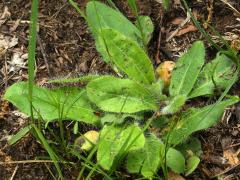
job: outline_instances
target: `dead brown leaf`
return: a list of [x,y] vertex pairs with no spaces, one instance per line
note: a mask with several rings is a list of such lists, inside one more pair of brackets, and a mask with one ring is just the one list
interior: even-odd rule
[[223,155],[223,157],[227,159],[228,161],[227,163],[232,166],[235,166],[239,164],[240,162],[239,157],[238,159],[238,154],[240,153],[239,151],[235,152],[231,149],[226,149],[228,150],[224,150]]
[[180,36],[187,33],[197,31],[198,30],[194,25],[190,24],[188,25],[184,28],[179,30],[177,34],[176,35],[176,36]]
[[178,17],[174,19],[171,21],[171,24],[176,25],[180,25],[185,19],[182,17]]
[[6,5],[3,10],[2,14],[0,14],[0,26],[6,22],[7,18],[11,16],[11,12],[10,14],[8,7]]
[[184,178],[180,175],[171,171],[168,173],[168,179],[171,180],[185,180],[185,178]]

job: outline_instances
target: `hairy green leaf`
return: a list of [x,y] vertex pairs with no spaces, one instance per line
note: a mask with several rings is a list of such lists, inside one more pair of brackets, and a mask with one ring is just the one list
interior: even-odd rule
[[185,170],[185,160],[184,156],[180,152],[173,148],[169,148],[166,155],[166,160],[167,166],[171,168],[175,173],[183,173]]
[[195,109],[193,108],[185,112],[185,116],[182,117],[177,123],[175,127],[170,133],[169,139],[169,143],[172,144],[176,145],[180,143],[184,140],[190,135],[194,132],[211,127],[214,124],[220,119],[226,107],[236,103],[237,101],[238,103],[238,98],[235,98],[227,100],[218,103],[201,108]]
[[119,163],[117,162],[113,162],[116,160],[117,156],[127,153],[127,149],[128,151],[132,151],[143,148],[145,142],[145,138],[141,130],[138,126],[134,125],[129,125],[129,126],[125,128],[117,126],[104,126],[104,127],[101,132],[100,137],[98,148],[97,156],[97,160],[98,162],[104,169],[109,170],[112,166],[115,163]]
[[154,30],[154,26],[152,21],[150,17],[148,16],[138,16],[137,19],[136,25],[141,32],[142,32],[143,40],[144,44],[146,44],[147,45],[151,39],[152,38],[152,34]]
[[163,115],[176,113],[176,112],[180,110],[183,105],[185,104],[186,98],[184,95],[178,95],[176,96],[169,101],[168,105],[164,107],[161,111],[161,112]]
[[222,90],[223,89],[227,88],[229,81],[233,76],[235,72],[236,67],[233,61],[223,54],[220,54],[212,61],[205,66],[201,72],[198,78],[198,80],[193,90],[190,94],[190,98],[206,95],[210,95],[214,94],[214,89]]
[[115,10],[104,4],[97,1],[92,1],[87,3],[86,12],[88,23],[88,24],[95,37],[98,36],[102,29],[106,28],[113,29],[120,32],[125,36],[133,40],[137,41],[141,36],[140,32],[137,27],[134,26],[123,14],[118,11]]
[[110,113],[108,114],[107,114],[101,118],[101,124],[103,125],[107,123],[111,123],[120,124],[124,122],[127,118],[138,119],[142,119],[144,118],[139,115],[127,114],[116,114]]
[[135,151],[133,151],[128,154],[127,163],[127,168],[130,173],[137,173],[141,172],[141,174],[145,177],[151,178],[156,172],[158,169],[160,165],[161,159],[160,154],[164,149],[164,145],[160,142],[161,141],[152,134],[146,138],[146,140],[145,144],[143,148]]
[[174,97],[177,95],[183,95],[188,96],[188,95],[192,89],[197,79],[199,73],[204,63],[205,51],[204,47],[203,42],[199,41],[196,41],[192,46],[188,51],[188,52],[178,59],[176,64],[176,68],[173,70],[172,75],[171,81],[169,89],[170,96]]
[[133,81],[128,79],[122,79],[111,76],[105,76],[92,81],[87,85],[87,92],[89,99],[93,102],[100,108],[105,111],[110,112],[114,112],[131,113],[138,112],[144,110],[157,110],[157,104],[156,99],[144,86]]
[[111,61],[122,71],[127,74],[129,78],[144,84],[151,84],[156,81],[155,80],[155,76],[153,68],[151,61],[147,55],[141,47],[135,42],[128,38],[124,36],[120,33],[112,29],[103,29],[102,32],[102,36],[104,37],[105,41],[104,41],[107,45],[108,49],[106,50],[110,56],[111,57]]
[[88,25],[92,32],[95,38],[97,50],[100,52],[103,57],[104,61],[108,62],[112,61],[111,60],[105,47],[104,37],[100,36],[102,29],[107,28],[113,29],[117,31],[122,33],[123,35],[136,42],[141,39],[141,34],[137,27],[132,24],[123,14],[118,11],[111,8],[102,3],[96,1],[92,1],[87,4],[86,11],[87,19],[88,21]]
[[69,83],[86,83],[90,82],[90,81],[98,78],[99,77],[101,76],[96,74],[95,75],[93,74],[87,74],[89,75],[84,75],[80,77],[70,78],[54,79],[48,81],[48,83],[66,84]]
[[[33,86],[33,101],[32,99],[34,109],[35,109],[34,115],[37,119],[40,114],[44,121],[50,121],[58,119],[70,119],[78,121],[82,121],[88,123],[94,124],[98,123],[98,117],[94,113],[87,98],[85,90],[80,90],[76,88],[70,88],[70,87],[53,90],[48,89],[35,86]],[[4,98],[14,104],[19,110],[28,115],[30,115],[30,109],[28,95],[28,84],[24,82],[19,82],[21,83],[16,83],[7,89],[6,94],[5,92]]]

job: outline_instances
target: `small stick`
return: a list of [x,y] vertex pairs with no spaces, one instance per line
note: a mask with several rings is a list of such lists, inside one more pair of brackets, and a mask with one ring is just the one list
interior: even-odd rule
[[39,44],[41,52],[43,56],[44,61],[47,69],[48,75],[50,75],[50,71],[48,62],[47,61],[46,55],[43,47],[41,39],[40,38],[38,34],[37,36],[38,44]]
[[10,179],[11,180],[13,180],[19,167],[18,164],[15,168],[13,173]]
[[162,36],[161,27],[163,19],[163,15],[161,15],[160,23],[160,27],[159,34],[158,38],[157,51],[155,59],[156,59],[156,63],[159,64],[161,63],[160,53],[161,43]]
[[[10,161],[4,162],[0,161],[0,165],[13,164],[18,164],[33,163],[54,163],[54,161],[52,160],[23,160],[21,161]],[[59,163],[66,164],[74,164],[76,163],[70,162],[58,161]]]
[[178,32],[187,22],[188,24],[188,22],[191,18],[190,14],[187,12],[187,17],[186,18],[179,26],[166,40],[166,42],[169,42]]
[[236,14],[236,15],[240,17],[240,12],[235,8],[226,0],[221,0],[221,1],[230,7]]
[[21,161],[12,161],[4,162],[0,162],[0,165],[13,164],[18,164],[33,163],[53,163],[53,161],[51,160],[23,160]]
[[228,172],[232,170],[240,165],[240,163],[239,163],[235,165],[226,169],[222,172],[210,177],[212,179],[227,173]]

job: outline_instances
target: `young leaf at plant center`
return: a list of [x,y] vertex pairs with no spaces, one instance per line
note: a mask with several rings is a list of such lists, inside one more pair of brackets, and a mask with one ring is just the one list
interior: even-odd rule
[[230,79],[232,79],[236,69],[234,62],[225,55],[224,54],[220,54],[212,61],[206,65],[200,73],[197,81],[193,90],[190,94],[190,98],[192,98],[205,95],[213,95],[214,93],[214,89],[222,90],[223,89],[227,88]]
[[155,76],[153,66],[151,61],[148,56],[142,48],[135,42],[120,33],[119,32],[112,29],[103,29],[101,34],[104,38],[106,44],[107,44],[108,48],[108,50],[107,48],[108,53],[111,57],[112,62],[122,71],[127,74],[129,78],[138,82],[146,84],[151,84],[156,81],[155,80]]
[[192,173],[198,166],[200,162],[200,158],[197,156],[191,156],[188,160],[187,158],[186,172],[186,176]]
[[156,99],[144,86],[133,81],[128,79],[122,79],[111,76],[105,76],[92,81],[87,85],[87,93],[90,100],[103,110],[107,112],[126,113],[133,113],[145,110],[157,110],[157,104]]
[[94,36],[96,43],[97,50],[100,52],[103,57],[104,61],[109,62],[110,62],[110,58],[105,48],[102,48],[106,46],[105,45],[103,38],[100,34],[101,30],[104,28],[110,28],[122,33],[123,35],[136,42],[141,39],[141,34],[137,27],[132,24],[125,16],[118,11],[115,10],[109,7],[104,4],[97,1],[92,1],[87,4],[86,11],[87,18],[88,22],[88,25],[92,32]]
[[152,21],[150,17],[148,16],[139,16],[138,15],[137,20],[135,23],[138,28],[142,33],[144,44],[146,44],[147,45],[151,39],[152,38],[152,34],[154,30],[154,26]]
[[98,147],[97,156],[97,160],[100,166],[101,165],[104,169],[108,170],[112,167],[113,163],[117,163],[119,162],[115,162],[116,157],[120,155],[119,153],[127,153],[127,150],[132,151],[143,148],[143,147],[145,143],[145,138],[143,134],[141,129],[138,126],[134,125],[130,125],[126,127],[114,126],[104,126],[104,127],[101,132]]
[[180,152],[173,148],[169,148],[166,155],[166,160],[167,166],[171,168],[171,170],[175,172],[176,173],[183,173],[185,170],[185,160],[184,156]]
[[150,178],[155,174],[158,169],[161,162],[161,158],[160,155],[163,150],[164,152],[164,146],[160,140],[152,134],[147,137],[146,138],[145,144],[143,148],[135,151],[131,151],[128,155],[127,160],[127,168],[130,173],[137,173],[141,172],[141,174],[145,177]]
[[184,156],[187,159],[192,156],[194,155],[199,156],[203,153],[202,152],[201,144],[200,140],[195,137],[190,137],[188,140],[176,146],[175,148],[181,152]]
[[[90,103],[87,98],[85,90],[81,90],[77,88],[70,88],[70,87],[53,90],[48,89],[35,86],[33,86],[33,106],[38,112],[34,111],[34,115],[37,119],[39,114],[42,116],[43,120],[48,121],[59,119],[70,119],[78,121],[82,121],[88,123],[95,124],[99,122],[98,117],[94,113],[93,109],[91,107]],[[28,84],[24,82],[19,82],[21,83],[16,83],[8,88],[4,96],[4,98],[12,103],[22,112],[30,116],[30,109],[28,97]]]
[[171,114],[175,113],[180,110],[185,103],[186,99],[187,98],[183,95],[178,95],[174,97],[169,101],[169,102],[167,106],[164,107],[161,111],[162,114],[164,115]]
[[177,60],[176,67],[173,71],[169,89],[169,92],[171,97],[175,97],[177,95],[183,95],[188,96],[188,95],[192,89],[197,79],[199,73],[204,63],[205,51],[204,47],[203,42],[199,41],[195,41],[189,51]]
[[175,127],[170,133],[168,141],[169,144],[176,145],[183,141],[190,135],[194,132],[211,127],[214,124],[220,119],[223,113],[225,108],[238,102],[238,98],[234,98],[226,100],[225,100],[221,102],[206,106],[202,108],[194,109],[195,108],[190,109],[187,111],[185,113],[177,123]]
[[168,122],[169,124],[170,119],[166,116],[159,116],[154,119],[153,120],[151,124],[154,128],[159,129],[163,129],[166,125],[167,127]]

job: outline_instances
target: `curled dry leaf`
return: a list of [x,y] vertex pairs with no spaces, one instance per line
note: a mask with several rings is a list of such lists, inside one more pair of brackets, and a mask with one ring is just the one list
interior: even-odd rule
[[231,149],[226,149],[228,150],[224,150],[223,155],[223,157],[227,159],[228,160],[228,164],[232,166],[235,166],[239,164],[240,162],[240,161],[238,156],[240,152],[240,148],[237,152],[235,152]]
[[231,42],[231,47],[237,51],[240,51],[240,37],[239,39],[233,40]]
[[93,147],[98,142],[99,138],[99,132],[92,130],[85,133],[85,134],[79,137],[75,140],[74,146],[79,150],[90,151]]
[[179,30],[177,34],[176,35],[176,36],[180,36],[187,33],[197,31],[198,29],[192,24],[187,25],[185,28]]
[[4,54],[6,51],[6,50],[15,46],[18,44],[18,38],[14,37],[6,36],[4,36],[0,34],[0,56]]
[[10,14],[9,10],[7,6],[5,6],[2,12],[1,14],[0,12],[0,26],[6,22],[7,18],[11,16],[11,12]]
[[159,65],[156,70],[156,75],[157,73],[158,78],[162,79],[164,82],[165,86],[168,86],[170,84],[170,80],[171,78],[172,72],[175,66],[175,63],[172,61],[165,61]]
[[10,66],[9,65],[9,70],[7,71],[12,72],[17,71],[22,68],[26,68],[27,61],[26,63],[26,61],[28,57],[28,56],[27,52],[26,54],[24,54],[21,52],[14,52],[12,56],[11,61],[8,61],[8,62]]
[[173,172],[173,171],[169,171],[171,172],[168,172],[168,179],[171,180],[185,180],[185,178],[184,178],[179,174]]

